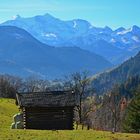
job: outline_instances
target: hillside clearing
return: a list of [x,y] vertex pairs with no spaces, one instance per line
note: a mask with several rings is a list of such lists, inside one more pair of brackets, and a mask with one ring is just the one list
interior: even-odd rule
[[15,101],[10,99],[5,99],[1,98],[0,101],[0,140],[140,140],[140,135],[136,134],[131,134],[119,133],[113,134],[110,132],[99,131],[89,130],[77,130],[69,131],[71,130],[63,131],[56,131],[38,130],[12,130],[11,131],[10,126],[12,122],[12,116],[19,111],[15,104]]

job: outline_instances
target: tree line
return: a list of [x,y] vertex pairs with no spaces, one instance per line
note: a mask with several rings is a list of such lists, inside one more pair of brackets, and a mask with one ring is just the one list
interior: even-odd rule
[[15,98],[17,92],[37,92],[54,91],[69,90],[73,90],[77,96],[78,101],[78,105],[75,109],[75,117],[76,127],[78,128],[79,124],[82,125],[82,129],[86,125],[87,129],[106,130],[113,131],[132,132],[139,133],[140,129],[140,95],[139,91],[140,87],[140,76],[129,77],[127,81],[122,84],[118,84],[113,86],[111,90],[107,91],[104,95],[100,95],[96,92],[91,78],[89,77],[88,72],[85,71],[80,73],[78,72],[72,74],[61,79],[50,80],[42,79],[36,76],[31,76],[24,79],[19,77],[8,75],[0,75],[0,97],[7,98]]

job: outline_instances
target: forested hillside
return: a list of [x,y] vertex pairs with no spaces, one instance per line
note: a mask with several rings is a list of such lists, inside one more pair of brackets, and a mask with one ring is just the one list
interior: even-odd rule
[[94,77],[93,81],[93,85],[95,88],[97,93],[103,94],[104,93],[111,89],[115,84],[120,84],[126,81],[129,77],[133,76],[140,75],[140,67],[139,69],[140,63],[140,53],[139,53],[134,57],[132,57],[128,60],[122,64],[118,67],[113,69],[114,70],[108,71],[99,75],[95,77]]
[[[134,76],[136,77],[129,77],[127,81],[120,85],[115,85],[110,92],[98,97],[99,98],[96,102],[98,103],[96,104],[94,104],[96,108],[96,110],[89,115],[89,117],[95,129],[104,130],[129,132],[133,132],[138,133],[139,128],[140,130],[140,124],[139,126],[140,120],[139,121],[140,116],[140,112],[139,114],[140,108],[139,109],[140,97],[140,91],[139,93],[140,85],[140,77],[138,76]],[[100,103],[97,102],[100,99]]]

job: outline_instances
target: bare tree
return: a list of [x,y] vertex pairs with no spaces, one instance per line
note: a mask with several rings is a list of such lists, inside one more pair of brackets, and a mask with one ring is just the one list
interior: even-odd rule
[[95,101],[95,96],[90,96],[92,97],[87,97],[82,103],[82,129],[84,124],[85,126],[86,124],[87,128],[88,130],[91,126],[92,128],[92,122],[91,113],[95,112],[97,107],[96,100]]
[[91,80],[88,76],[88,72],[86,71],[82,72],[81,73],[79,72],[74,73],[68,77],[65,78],[64,82],[63,86],[64,84],[65,89],[70,89],[74,90],[75,93],[77,97],[78,101],[78,105],[76,109],[76,110],[78,113],[79,119],[79,123],[81,124],[83,120],[82,115],[83,111],[82,113],[82,103],[86,97],[92,94],[93,94],[94,90],[93,86],[92,85]]
[[22,79],[18,77],[14,76],[6,75],[0,75],[0,96],[3,97],[11,98],[15,98],[16,92],[17,92],[21,89]]
[[25,90],[23,88],[24,83],[22,78],[15,76],[8,75],[4,75],[5,79],[10,83],[11,87],[13,87],[17,93],[18,92]]
[[117,130],[117,125],[120,119],[120,103],[121,97],[119,92],[118,89],[117,85],[116,85],[111,93],[109,94],[108,99],[108,104],[107,102],[108,107],[112,114],[113,128],[113,132],[116,132]]
[[40,79],[39,77],[35,76],[31,76],[27,78],[24,83],[25,91],[28,92],[46,92],[44,91],[48,90],[49,86],[50,86],[50,82],[47,80]]

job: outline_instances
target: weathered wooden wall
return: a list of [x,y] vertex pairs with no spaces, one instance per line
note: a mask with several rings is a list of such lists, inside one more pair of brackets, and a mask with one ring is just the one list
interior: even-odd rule
[[73,109],[75,108],[71,107],[25,107],[27,108],[23,108],[24,120],[24,128],[29,129],[35,129],[54,130],[72,130],[73,128],[73,117],[74,119]]

